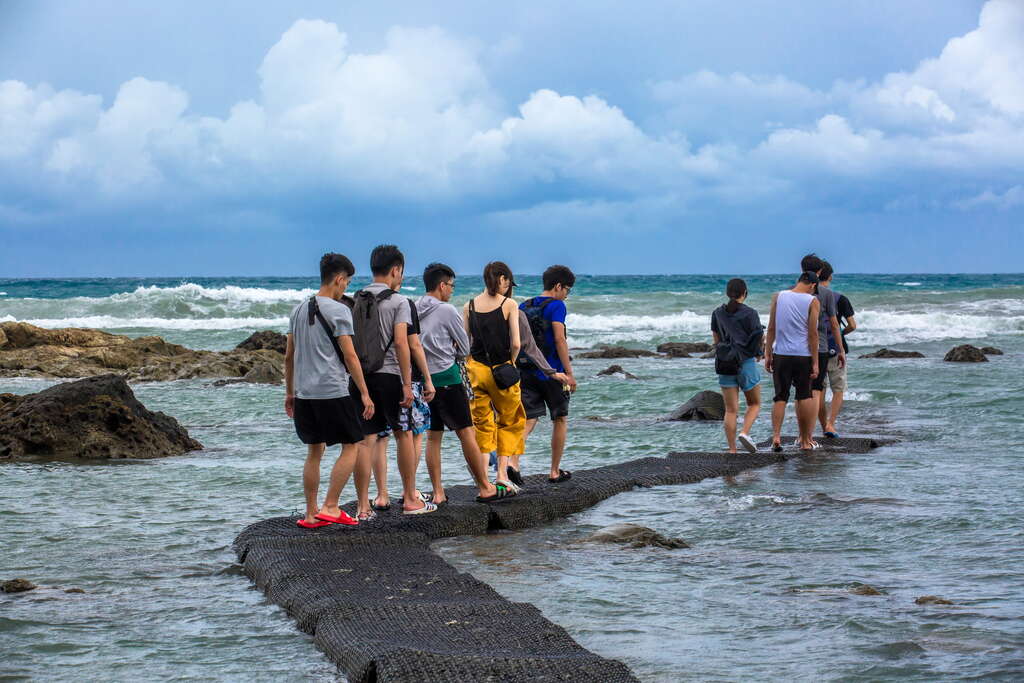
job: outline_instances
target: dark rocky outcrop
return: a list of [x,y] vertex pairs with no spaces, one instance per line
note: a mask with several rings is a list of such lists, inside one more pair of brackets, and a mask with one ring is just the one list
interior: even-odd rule
[[943,360],[947,362],[988,362],[987,358],[981,349],[969,344],[965,344],[953,348],[946,354]]
[[915,599],[915,604],[920,605],[950,605],[955,604],[951,601],[934,595],[924,595],[926,596],[921,596]]
[[913,358],[922,358],[926,357],[922,353],[915,351],[906,351],[892,350],[883,348],[871,353],[860,355],[859,358],[873,358],[890,359]]
[[883,592],[873,586],[866,584],[860,584],[850,589],[850,593],[863,596],[876,596],[883,595]]
[[259,362],[248,372],[241,378],[218,380],[214,382],[214,386],[223,386],[240,383],[271,384],[280,384],[284,378],[282,370],[278,367],[268,362]]
[[598,376],[610,376],[621,375],[625,378],[635,380],[639,379],[638,377],[626,371],[619,365],[611,365],[610,367],[597,373]]
[[725,411],[724,400],[720,392],[710,391],[701,391],[668,416],[660,421],[689,421],[693,420],[710,421],[719,421],[724,419]]
[[623,523],[609,526],[599,530],[587,537],[588,541],[625,544],[633,548],[652,546],[668,549],[687,548],[691,547],[683,539],[667,537],[649,528],[633,524]]
[[626,358],[655,357],[659,355],[657,353],[642,349],[635,349],[618,346],[611,346],[588,352],[580,354],[580,358],[619,359]]
[[167,457],[203,448],[175,419],[162,413],[149,411],[136,398],[124,379],[117,375],[109,374],[56,385],[38,393],[21,396],[5,395],[0,405],[0,461],[37,456],[64,459],[106,459]]
[[692,354],[697,353],[707,353],[713,350],[712,345],[706,342],[667,342],[658,345],[657,351],[668,355],[672,357],[688,357]]
[[981,352],[986,355],[1004,355],[1004,352],[996,347],[987,346],[981,348]]
[[19,322],[0,323],[0,376],[20,376],[66,378],[88,377],[115,372],[132,381],[164,381],[199,378],[242,378],[260,364],[269,364],[283,374],[283,355],[274,350],[248,350],[216,351],[194,350],[168,342],[157,336],[135,338],[89,329],[67,328],[50,330]]
[[7,593],[17,593],[30,591],[36,589],[38,586],[25,579],[17,578],[0,582],[0,592]]
[[264,330],[252,334],[245,340],[236,346],[236,350],[248,350],[252,351],[261,350],[269,350],[284,354],[286,350],[287,338],[285,334],[280,333],[270,330]]

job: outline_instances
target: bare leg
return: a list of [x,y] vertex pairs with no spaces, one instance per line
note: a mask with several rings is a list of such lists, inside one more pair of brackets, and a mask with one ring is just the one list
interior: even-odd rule
[[781,431],[785,415],[786,402],[782,401],[774,401],[772,409],[772,424],[773,432],[772,441],[773,445],[781,445]]
[[550,478],[557,478],[560,474],[560,464],[563,454],[567,438],[568,420],[565,416],[552,419],[551,458],[551,463]]
[[747,407],[744,418],[742,433],[748,436],[750,431],[760,412],[761,386],[757,385],[750,390],[745,392],[744,391]]
[[344,444],[331,472],[329,487],[325,498],[323,510],[332,517],[336,517],[340,514],[339,501],[341,493],[352,474],[356,462],[359,449],[358,444]]
[[473,427],[467,427],[457,431],[456,434],[460,440],[465,461],[481,496],[489,496],[497,493],[494,485],[488,480],[488,455],[481,452],[475,438],[475,431]]
[[814,404],[816,408],[816,415],[821,427],[823,431],[827,431],[827,402],[825,398],[825,391],[814,391],[813,394]]
[[358,514],[368,513],[372,510],[369,498],[369,491],[372,468],[372,454],[376,446],[377,436],[373,435],[365,437],[358,448],[355,467],[355,485],[357,496]]
[[315,516],[319,511],[317,503],[320,474],[320,467],[321,459],[326,447],[324,443],[308,444],[307,449],[307,457],[304,464],[303,473],[303,484],[306,506],[305,521],[312,523],[316,522]]
[[389,441],[389,437],[375,437],[375,443],[371,451],[372,455],[371,460],[374,480],[377,488],[377,494],[374,500],[374,505],[381,506],[387,505],[390,501],[387,477],[388,473],[387,450]]
[[835,426],[843,404],[844,398],[844,391],[837,391],[833,390],[833,395],[831,405],[830,417],[827,426],[827,430],[834,433],[836,430]]
[[401,477],[404,503],[404,509],[409,510],[419,509],[424,505],[417,495],[416,482],[416,469],[418,458],[414,448],[413,436],[411,432],[396,430],[394,434],[397,447],[398,468]]
[[431,482],[433,494],[432,498],[435,503],[444,502],[446,499],[441,477],[441,451],[444,432],[440,431],[429,431],[428,434],[426,450],[426,463],[428,472]]
[[736,430],[739,401],[739,391],[738,387],[722,387],[721,389],[725,406],[725,414],[723,424],[729,452],[734,454],[737,452],[736,445]]
[[504,456],[498,455],[498,465],[496,479],[498,481],[508,482],[508,469],[510,458],[509,456]]
[[811,398],[797,401],[796,409],[800,435],[800,447],[803,449],[810,449],[813,445],[813,441],[812,437],[814,429],[817,405],[813,396]]

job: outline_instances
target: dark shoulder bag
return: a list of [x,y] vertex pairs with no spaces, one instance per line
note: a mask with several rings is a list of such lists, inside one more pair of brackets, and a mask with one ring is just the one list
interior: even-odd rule
[[518,369],[510,362],[494,363],[486,344],[486,340],[480,332],[476,324],[474,303],[472,299],[470,302],[470,315],[471,327],[473,334],[479,338],[487,359],[487,364],[489,367],[496,385],[499,389],[504,390],[516,385],[520,380],[520,374]]

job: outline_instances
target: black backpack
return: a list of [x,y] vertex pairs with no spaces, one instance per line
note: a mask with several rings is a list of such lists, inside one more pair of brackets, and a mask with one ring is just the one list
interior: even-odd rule
[[[544,312],[547,306],[553,303],[554,299],[549,297],[535,297],[525,302],[521,309],[525,314],[533,337],[539,350],[547,357],[554,352],[548,345],[546,332],[551,329],[551,321],[544,317]],[[516,363],[522,367],[532,368],[536,365],[524,353],[520,353]],[[538,303],[541,299],[546,299],[542,303]]]
[[364,376],[377,372],[383,366],[385,357],[394,340],[393,331],[385,345],[381,322],[380,305],[395,293],[389,288],[375,294],[364,289],[356,293],[353,311],[354,335],[353,341]]
[[[725,327],[720,324],[717,326],[721,332],[720,340],[715,348],[715,368],[716,374],[723,375],[738,375],[743,361],[742,357],[734,341],[726,336],[725,331]],[[713,315],[718,315],[720,310],[724,309],[724,304],[721,308],[716,310]]]

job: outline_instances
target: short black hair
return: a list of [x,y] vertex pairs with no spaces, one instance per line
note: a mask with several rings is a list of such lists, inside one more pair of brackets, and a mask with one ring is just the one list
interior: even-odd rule
[[801,270],[805,272],[812,271],[816,273],[822,268],[823,260],[814,253],[810,253],[802,258],[801,263]]
[[815,271],[804,271],[799,278],[799,282],[807,284],[814,284],[816,285],[819,281],[818,277]]
[[456,278],[455,272],[447,265],[440,263],[431,263],[424,269],[423,278],[425,291],[430,292],[435,290],[440,284],[446,280]]
[[392,244],[376,246],[371,253],[370,261],[371,271],[374,276],[383,276],[388,274],[392,268],[397,266],[404,268],[405,263],[404,256],[397,246]]
[[543,286],[545,290],[552,290],[557,284],[561,284],[566,288],[570,288],[574,286],[576,278],[571,269],[563,265],[552,265],[543,272],[542,279]]
[[350,277],[355,274],[355,268],[350,259],[344,255],[336,253],[325,253],[320,260],[320,268],[321,284],[326,285],[333,281],[334,278],[343,273]]
[[825,281],[830,280],[834,272],[833,268],[829,262],[823,260],[822,266],[819,271],[819,281]]

